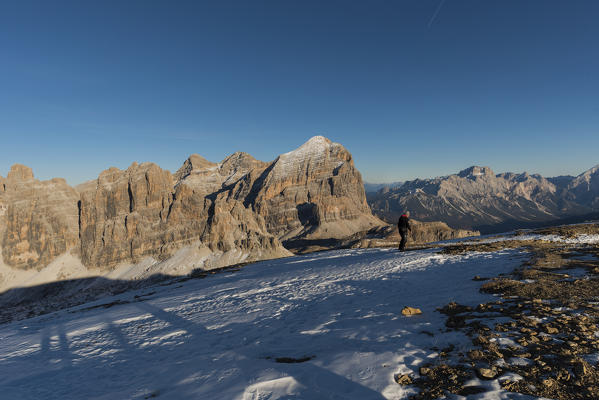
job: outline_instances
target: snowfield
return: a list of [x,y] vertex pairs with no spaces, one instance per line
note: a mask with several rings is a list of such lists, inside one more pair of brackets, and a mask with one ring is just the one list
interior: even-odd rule
[[[488,276],[511,271],[524,260],[518,250],[460,255],[443,255],[432,249],[401,253],[390,249],[357,249],[331,251],[256,263],[237,271],[126,293],[51,314],[0,326],[0,399],[236,399],[244,400],[305,399],[405,399],[415,390],[394,382],[394,374],[418,371],[420,365],[439,360],[433,347],[441,349],[451,342],[461,344],[465,352],[470,348],[470,340],[460,331],[445,332],[445,316],[434,310],[452,301],[473,306],[491,300],[492,296],[479,293],[480,282],[471,280],[474,275]],[[490,399],[529,398],[502,390],[497,380],[484,382],[473,379],[471,383],[486,386],[490,391],[469,398]],[[408,317],[400,315],[404,306],[419,307],[423,315]],[[282,364],[283,358],[308,361]]]

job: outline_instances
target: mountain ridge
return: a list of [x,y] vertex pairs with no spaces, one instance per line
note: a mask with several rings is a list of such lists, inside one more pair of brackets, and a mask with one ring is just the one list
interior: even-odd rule
[[393,221],[405,210],[411,211],[413,216],[424,221],[441,220],[455,228],[479,230],[482,226],[489,230],[494,225],[505,227],[505,221],[512,221],[515,227],[518,223],[543,222],[588,214],[599,210],[599,166],[594,167],[575,177],[563,176],[552,178],[545,178],[538,174],[508,172],[496,174],[488,167],[472,166],[453,174],[430,179],[417,179],[405,182],[402,186],[389,191],[370,194],[368,200],[373,212],[384,220]]
[[[59,177],[45,182],[36,180],[30,168],[16,164],[5,178],[0,177],[0,291],[15,284],[26,285],[64,279],[97,276],[133,279],[145,279],[156,274],[184,275],[198,269],[208,270],[236,264],[292,255],[285,245],[306,248],[302,242],[325,244],[325,248],[362,245],[360,238],[389,235],[386,223],[374,216],[367,203],[361,175],[355,167],[351,153],[342,145],[318,135],[294,150],[280,155],[270,162],[257,160],[247,153],[237,152],[216,163],[192,153],[174,174],[151,162],[133,163],[126,169],[111,167],[101,172],[97,179],[72,187]],[[420,237],[433,239],[471,235],[475,232],[453,230],[423,225]]]

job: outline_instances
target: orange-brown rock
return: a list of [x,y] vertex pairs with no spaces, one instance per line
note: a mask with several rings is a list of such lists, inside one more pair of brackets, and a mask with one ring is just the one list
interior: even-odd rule
[[74,247],[78,244],[78,212],[77,203],[80,195],[62,179],[58,178],[47,181],[35,180],[31,169],[25,166],[16,164],[11,169],[6,178],[0,178],[0,241],[3,261],[8,265],[19,268],[38,268],[46,265],[59,255]]
[[138,164],[134,163],[125,172],[114,167],[102,172],[98,178],[96,188],[81,193],[80,223],[82,260],[84,264],[98,266],[111,265],[126,260],[137,260],[144,255],[156,255],[165,244],[163,236],[167,216],[172,199],[173,181],[170,173],[151,163]]
[[124,171],[113,168],[103,172],[98,179],[97,186],[81,193],[81,252],[84,265],[108,266],[127,261],[136,262],[149,255],[161,259],[165,258],[181,247],[197,243],[213,252],[225,253],[236,250],[240,253],[236,260],[247,261],[288,254],[279,241],[267,232],[263,222],[252,211],[245,208],[242,203],[215,192],[221,185],[218,179],[212,179],[208,171],[217,165],[192,155],[175,176],[197,179],[204,184],[194,187],[183,182],[175,183],[172,174],[151,163],[134,164]]
[[283,240],[302,238],[310,239],[333,238],[342,238],[383,225],[384,223],[372,215],[367,204],[361,176],[355,167],[351,155],[344,147],[321,136],[316,136],[297,149],[281,155],[271,163],[258,170],[254,169],[236,184],[230,191],[231,195],[242,200],[246,206],[251,208],[265,219],[268,231]]

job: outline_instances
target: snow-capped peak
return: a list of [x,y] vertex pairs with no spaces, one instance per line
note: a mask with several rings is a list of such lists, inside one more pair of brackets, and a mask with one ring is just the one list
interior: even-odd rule
[[316,165],[326,160],[332,147],[337,144],[322,136],[314,136],[298,148],[290,152],[282,154],[277,158],[275,167],[273,171],[274,175],[278,177],[292,175],[296,175],[298,171],[305,167],[307,161],[312,165]]
[[599,164],[594,167],[588,170],[581,174],[583,176],[588,176],[593,175],[599,172]]
[[292,151],[283,154],[282,156],[285,156],[297,154],[308,154],[320,152],[329,147],[333,143],[329,139],[323,136],[315,136],[311,138],[298,148]]

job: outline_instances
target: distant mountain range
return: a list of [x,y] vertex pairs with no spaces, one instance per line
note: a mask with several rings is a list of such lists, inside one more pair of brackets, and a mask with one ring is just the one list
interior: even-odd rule
[[364,182],[364,188],[366,193],[375,193],[381,190],[393,189],[399,187],[404,183],[400,181],[397,182],[385,183],[372,183]]
[[391,189],[383,188],[375,193],[366,191],[368,202],[375,215],[389,222],[394,222],[403,211],[409,210],[413,218],[423,221],[442,221],[454,228],[478,230],[482,233],[497,232],[516,228],[537,226],[546,223],[577,221],[587,218],[599,217],[599,165],[577,176],[562,176],[551,178],[545,178],[537,174],[531,175],[525,172],[520,174],[510,173],[495,174],[489,167],[472,166],[456,174],[430,179],[408,181],[399,187]]

